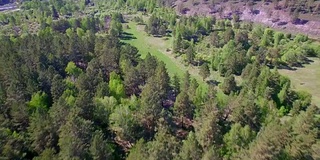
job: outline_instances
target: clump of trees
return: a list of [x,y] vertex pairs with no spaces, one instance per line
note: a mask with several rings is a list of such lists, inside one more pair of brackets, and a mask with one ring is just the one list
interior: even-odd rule
[[[297,35],[293,39],[288,35],[257,27],[251,31],[233,27],[229,22],[221,21],[215,23],[207,18],[196,19],[184,17],[175,29],[174,38],[179,40],[176,52],[186,52],[190,65],[196,60],[201,52],[199,45],[206,43],[204,50],[211,49],[210,55],[201,65],[200,74],[204,80],[210,75],[210,71],[217,70],[225,77],[219,88],[212,84],[202,84],[187,72],[181,76],[170,76],[164,63],[148,53],[143,60],[140,56],[141,52],[135,47],[120,41],[122,16],[114,13],[111,28],[120,32],[102,31],[101,21],[89,16],[78,18],[56,20],[40,27],[36,34],[0,35],[0,123],[0,157],[7,159],[163,159],[301,159],[319,158],[319,117],[319,108],[311,104],[311,94],[293,90],[289,79],[279,74],[276,67],[269,69],[271,65],[304,63],[305,57],[318,55],[319,47],[305,36]],[[134,3],[139,8],[144,8],[146,4],[164,6],[170,1],[140,1],[127,1],[126,4]],[[161,16],[168,24],[168,28],[173,28],[175,22],[167,20],[175,16]],[[241,75],[242,83],[236,83],[234,74]],[[36,2],[32,1],[27,3],[41,5],[50,3],[46,1]],[[70,2],[57,1],[56,7]],[[111,1],[123,5],[126,1]],[[84,4],[89,5],[91,2],[85,0]],[[180,32],[181,27],[187,29]]]

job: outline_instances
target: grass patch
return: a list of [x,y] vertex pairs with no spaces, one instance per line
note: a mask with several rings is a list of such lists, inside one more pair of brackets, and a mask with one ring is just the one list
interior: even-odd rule
[[[141,28],[145,27],[143,26],[137,25],[133,22],[128,22],[130,23],[124,24],[129,26],[129,29],[125,29],[125,32],[131,34],[136,38],[134,39],[122,40],[122,41],[130,44],[138,48],[139,52],[140,53],[142,58],[146,58],[144,57],[149,53],[165,63],[169,73],[171,77],[175,74],[179,75],[181,77],[184,73],[184,71],[180,68],[167,56],[158,49],[155,44],[156,43],[154,39],[158,39],[159,38],[149,37]],[[169,45],[165,43],[166,41],[161,44],[165,47],[169,48]],[[164,41],[160,39],[159,39],[159,41]]]
[[139,52],[140,53],[142,58],[143,58],[149,53],[165,63],[168,70],[169,75],[172,76],[176,74],[181,78],[187,70],[191,75],[191,77],[196,79],[200,85],[205,86],[203,87],[207,88],[207,85],[198,74],[198,70],[196,67],[190,66],[184,66],[178,59],[174,58],[174,56],[171,52],[171,51],[166,50],[168,49],[172,50],[171,43],[172,45],[172,37],[166,37],[162,38],[150,36],[144,31],[144,25],[138,25],[133,22],[129,22],[129,23],[124,24],[130,26],[124,30],[127,34],[132,34],[132,36],[136,38],[132,39],[128,39],[122,40],[122,41],[130,44],[138,48]]
[[[201,76],[199,75],[199,71],[198,67],[190,66],[186,66],[181,62],[177,59],[174,56],[171,52],[172,48],[171,43],[172,45],[172,37],[166,37],[162,38],[150,36],[144,31],[144,25],[138,25],[134,22],[130,21],[131,22],[124,24],[130,27],[124,27],[124,33],[131,35],[135,38],[123,39],[122,41],[130,44],[138,48],[139,52],[143,59],[149,53],[165,63],[168,70],[169,75],[172,76],[176,73],[181,79],[187,70],[190,74],[192,78],[194,78],[198,81],[199,85],[203,87],[205,93],[208,89],[208,84],[204,81],[203,81]],[[227,102],[226,101],[228,96],[226,95],[217,87],[218,101],[223,104]],[[210,77],[214,77],[221,82],[223,80],[216,72],[212,72]]]
[[297,68],[297,70],[292,70],[278,69],[281,74],[286,76],[290,78],[291,82],[292,88],[296,90],[303,90],[309,92],[312,96],[312,103],[320,107],[320,94],[319,90],[320,86],[320,80],[319,82],[320,76],[320,59],[318,58],[310,58],[313,62],[304,66],[303,68]]

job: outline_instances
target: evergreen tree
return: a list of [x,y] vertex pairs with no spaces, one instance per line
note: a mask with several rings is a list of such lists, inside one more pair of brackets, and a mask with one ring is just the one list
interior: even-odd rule
[[289,137],[288,128],[284,126],[280,125],[279,121],[275,121],[271,123],[270,123],[260,132],[255,141],[255,142],[250,145],[248,153],[245,154],[240,157],[240,159],[265,160],[270,159],[282,159],[285,153],[284,152],[284,148],[287,143],[289,139]]
[[193,132],[190,132],[187,139],[183,141],[183,144],[180,151],[179,156],[182,160],[200,160],[202,155],[202,152],[201,147],[197,141],[195,136]]
[[204,63],[204,64],[200,66],[200,70],[199,73],[201,77],[202,75],[203,80],[204,80],[210,76],[210,71],[207,63]]
[[174,74],[174,76],[172,78],[172,85],[175,92],[176,93],[180,93],[180,87],[181,89],[180,84],[180,80],[178,76],[176,75],[178,74]]
[[48,114],[43,111],[45,110],[38,110],[32,114],[30,121],[30,125],[28,128],[29,133],[32,144],[31,145],[34,151],[35,151],[39,154],[50,148],[57,148],[58,138],[58,137],[57,133],[58,129],[52,125],[52,122]]
[[92,122],[82,119],[84,118],[79,117],[76,109],[72,111],[71,111],[67,118],[66,124],[65,124],[60,128],[59,141],[59,146],[61,150],[59,154],[60,158],[63,159],[86,159],[90,158],[88,145],[89,146],[91,140],[92,130]]
[[294,24],[298,22],[297,21],[299,20],[299,8],[296,8],[293,13],[291,18],[291,22]]
[[226,45],[229,41],[234,39],[235,34],[233,30],[231,29],[233,28],[227,28],[227,29],[224,34],[224,42]]
[[317,128],[317,124],[319,124],[319,119],[314,118],[315,113],[319,111],[319,109],[315,106],[311,106],[304,112],[303,112],[294,119],[292,125],[292,139],[291,143],[287,147],[289,151],[290,158],[295,159],[307,159],[308,157],[312,157],[312,151],[311,149],[314,144],[316,144],[317,140],[316,140],[319,133],[319,129]]
[[226,134],[225,134],[223,139],[225,143],[226,147],[225,145],[226,152],[227,152],[225,157],[230,158],[233,156],[237,155],[237,153],[244,149],[247,149],[250,143],[255,137],[255,132],[251,130],[249,126],[247,125],[244,127],[242,127],[240,123],[236,123],[232,125],[230,131]]
[[168,126],[159,126],[158,131],[155,136],[154,140],[148,143],[148,147],[149,157],[148,159],[156,160],[169,159],[174,159],[174,158],[178,153],[178,149],[180,146],[177,140],[174,136],[170,135],[169,131],[167,127]]
[[148,149],[143,139],[140,139],[134,146],[130,151],[128,157],[125,159],[129,160],[146,159],[148,159],[148,153],[147,151]]
[[186,52],[186,59],[188,64],[192,64],[194,60],[195,56],[194,54],[195,54],[193,49],[192,46],[189,46]]
[[215,104],[209,103],[208,103],[206,109],[202,111],[201,110],[200,116],[195,119],[195,126],[194,124],[196,138],[199,143],[205,152],[206,152],[212,147],[217,147],[221,144],[222,134],[221,127],[218,123],[220,117],[217,109]]
[[181,91],[188,91],[190,86],[190,73],[187,71],[184,75],[183,80],[181,86]]
[[221,85],[221,87],[222,91],[226,94],[231,94],[229,93],[233,92],[237,90],[237,87],[234,76],[233,75],[229,75],[231,76],[226,77]]
[[59,98],[63,93],[66,88],[66,86],[64,82],[63,81],[62,77],[59,75],[55,75],[52,81],[51,92],[52,97],[53,101],[57,101]]
[[180,92],[182,93],[179,93],[174,104],[174,111],[175,115],[181,118],[181,124],[183,128],[184,118],[192,119],[193,117],[194,108],[193,107],[190,102],[188,94],[184,91]]
[[93,136],[89,149],[93,159],[96,160],[103,160],[108,159],[112,160],[113,158],[113,153],[114,151],[110,144],[108,144],[106,140],[105,140],[102,132],[100,131],[96,131]]

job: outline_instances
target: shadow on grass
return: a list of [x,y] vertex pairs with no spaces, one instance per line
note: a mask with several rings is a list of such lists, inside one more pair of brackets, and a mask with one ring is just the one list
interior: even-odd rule
[[209,80],[205,82],[210,85],[218,86],[221,82],[214,80]]
[[128,40],[137,39],[135,36],[134,37],[132,33],[123,32],[121,36],[120,37],[121,40]]
[[288,66],[289,65],[280,65],[279,64],[278,69],[282,69],[294,71],[297,70],[296,68]]

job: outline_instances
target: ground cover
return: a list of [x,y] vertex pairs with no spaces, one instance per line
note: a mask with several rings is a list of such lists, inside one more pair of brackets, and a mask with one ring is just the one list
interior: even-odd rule
[[278,69],[281,74],[286,76],[290,78],[293,89],[306,91],[312,94],[312,103],[318,106],[320,106],[320,90],[319,92],[320,84],[320,80],[319,82],[320,76],[320,59],[318,58],[310,58],[313,62],[304,66],[303,68],[296,68],[296,70]]

